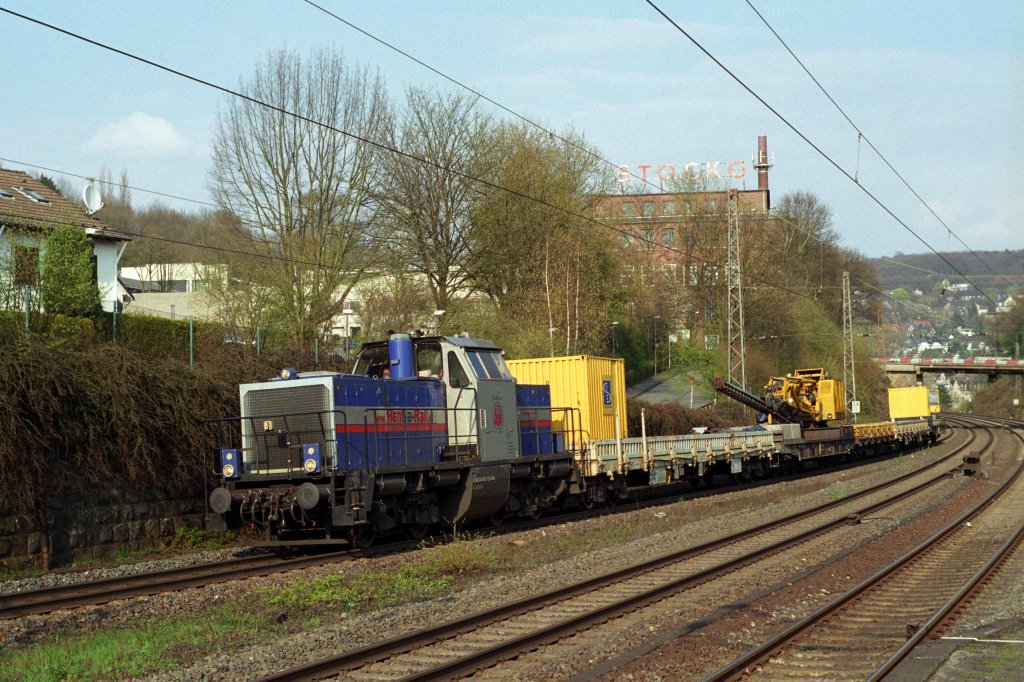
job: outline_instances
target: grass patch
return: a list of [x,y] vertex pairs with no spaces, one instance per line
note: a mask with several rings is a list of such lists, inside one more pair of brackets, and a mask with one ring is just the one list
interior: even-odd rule
[[826,492],[826,496],[827,500],[832,501],[836,501],[843,498],[847,495],[845,488],[841,487],[830,489]]
[[232,644],[252,641],[252,636],[261,632],[274,630],[274,626],[244,608],[214,607],[203,612],[185,617],[154,619],[130,626],[88,633],[57,636],[52,641],[29,647],[11,649],[0,653],[0,681],[46,682],[134,676],[179,665],[181,660],[176,653],[188,648],[208,650],[212,641],[215,649],[233,650]]
[[299,578],[292,581],[286,587],[262,591],[269,604],[279,608],[304,612],[316,612],[323,608],[342,609],[350,613],[355,613],[373,608],[382,608],[405,602],[432,598],[443,594],[452,583],[452,577],[438,574],[428,566],[407,565],[396,571],[375,572],[353,577],[331,575],[311,580]]
[[171,548],[192,551],[205,551],[219,549],[234,542],[238,536],[233,531],[213,532],[191,527],[183,527],[178,529],[171,544]]
[[27,578],[34,578],[42,576],[45,572],[37,566],[29,563],[21,564],[9,565],[5,563],[0,563],[0,581],[19,580]]

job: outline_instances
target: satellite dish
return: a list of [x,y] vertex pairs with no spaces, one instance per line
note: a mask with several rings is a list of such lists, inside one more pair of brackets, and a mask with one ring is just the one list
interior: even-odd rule
[[92,216],[104,206],[100,191],[94,180],[89,178],[83,191],[83,199],[87,209],[87,215]]

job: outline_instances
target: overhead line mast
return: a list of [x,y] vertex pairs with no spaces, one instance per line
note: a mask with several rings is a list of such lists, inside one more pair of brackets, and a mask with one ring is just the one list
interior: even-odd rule
[[727,301],[728,373],[728,381],[746,387],[744,324],[742,297],[742,287],[740,263],[740,232],[738,198],[737,190],[732,189],[728,195],[728,226],[727,271],[728,296]]
[[852,420],[856,422],[859,411],[859,404],[856,399],[856,386],[854,353],[850,275],[848,271],[844,271],[842,280],[843,296],[843,337],[844,363],[843,376],[845,397],[844,404],[848,415],[852,415]]

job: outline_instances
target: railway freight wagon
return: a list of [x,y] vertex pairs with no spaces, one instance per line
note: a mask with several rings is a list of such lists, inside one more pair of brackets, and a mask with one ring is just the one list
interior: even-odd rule
[[581,438],[572,410],[557,411],[559,427],[554,429],[549,386],[516,384],[497,348],[491,342],[462,337],[420,337],[398,334],[386,342],[366,344],[359,351],[353,374],[285,371],[275,380],[240,386],[241,418],[214,421],[227,443],[218,452],[221,485],[210,494],[209,528],[220,529],[245,523],[264,529],[268,540],[289,544],[347,541],[361,546],[378,534],[400,529],[416,538],[437,523],[453,524],[477,518],[530,517],[584,493],[573,457]]

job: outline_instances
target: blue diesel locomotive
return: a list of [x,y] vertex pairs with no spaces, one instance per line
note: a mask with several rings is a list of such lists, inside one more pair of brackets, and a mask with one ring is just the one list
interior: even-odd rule
[[362,345],[352,374],[283,370],[279,379],[240,386],[241,418],[216,421],[233,442],[218,451],[221,484],[209,495],[208,529],[215,530],[248,523],[264,530],[268,541],[289,544],[347,542],[363,547],[377,535],[397,530],[419,538],[434,524],[454,524],[473,519],[538,516],[544,509],[586,496],[574,459],[580,437],[571,426],[577,421],[570,409],[558,415],[564,430],[553,431],[550,392],[547,386],[516,384],[495,344],[466,336],[418,337],[396,333],[388,341]]

